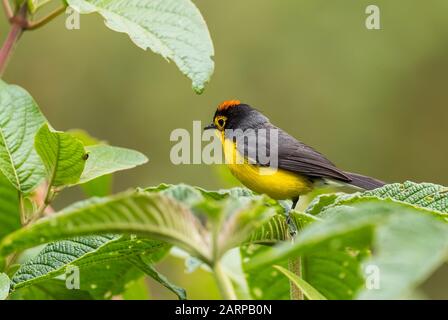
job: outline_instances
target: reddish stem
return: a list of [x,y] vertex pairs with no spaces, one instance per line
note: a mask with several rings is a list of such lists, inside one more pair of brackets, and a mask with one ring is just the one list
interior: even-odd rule
[[8,20],[12,18],[13,16],[13,11],[10,5],[9,0],[2,0],[4,11],[5,9],[5,13]]
[[7,38],[3,45],[3,46],[0,50],[0,77],[2,76],[5,69],[10,56],[12,53],[14,49],[16,43],[20,37],[22,33],[23,30],[21,26],[17,24],[13,24],[11,28]]
[[16,16],[12,17],[10,20],[11,24],[11,28],[7,37],[0,51],[0,77],[2,77],[10,56],[14,50],[16,44],[23,32],[26,28],[27,24],[26,16],[27,12],[27,7],[24,5],[19,11]]

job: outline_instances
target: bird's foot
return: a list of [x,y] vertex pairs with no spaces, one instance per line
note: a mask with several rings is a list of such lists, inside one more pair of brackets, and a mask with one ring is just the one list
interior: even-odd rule
[[297,197],[292,200],[293,201],[291,207],[288,209],[286,211],[287,218],[286,219],[286,223],[288,227],[290,238],[291,238],[293,242],[298,232],[297,226],[296,225],[292,218],[291,213],[292,210],[295,209],[296,206],[299,200],[299,197]]
[[292,240],[293,239],[294,239],[297,234],[297,228],[290,214],[290,212],[287,213],[286,223],[288,227],[289,234]]

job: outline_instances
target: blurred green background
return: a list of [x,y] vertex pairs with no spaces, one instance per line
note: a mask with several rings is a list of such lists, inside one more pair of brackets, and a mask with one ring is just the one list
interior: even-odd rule
[[[47,27],[24,34],[4,77],[7,82],[19,84],[30,92],[54,127],[61,130],[80,128],[115,145],[137,149],[147,155],[150,161],[147,165],[116,175],[114,190],[119,191],[130,187],[182,182],[209,188],[227,187],[215,167],[203,165],[172,165],[168,154],[173,144],[169,140],[170,132],[176,128],[192,129],[192,120],[210,121],[217,104],[223,100],[237,98],[262,110],[276,124],[326,155],[341,168],[369,175],[391,182],[408,180],[433,182],[448,185],[447,157],[448,117],[448,18],[448,2],[444,0],[419,1],[307,0],[235,0],[217,1],[195,0],[207,23],[215,46],[215,72],[203,95],[198,96],[192,91],[190,82],[177,69],[173,63],[168,64],[161,57],[137,48],[126,35],[116,33],[106,28],[98,15],[81,16],[81,30],[65,30],[65,17],[60,17]],[[159,266],[174,282],[189,288],[189,298],[218,298],[211,276],[201,270],[186,276],[180,259],[170,258]],[[448,298],[448,272],[440,269],[424,287],[426,295],[433,298]],[[379,5],[381,12],[381,30],[367,30],[365,26],[365,8],[370,4]],[[57,207],[82,197],[79,192],[72,191],[62,196]],[[156,298],[174,298],[166,291],[151,282],[151,291]],[[3,18],[0,24],[0,37],[6,37],[7,25]]]

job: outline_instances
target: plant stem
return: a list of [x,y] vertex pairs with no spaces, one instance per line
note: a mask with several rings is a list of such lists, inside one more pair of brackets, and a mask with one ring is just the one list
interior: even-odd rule
[[25,3],[19,10],[15,16],[10,19],[11,27],[8,35],[0,51],[0,77],[2,76],[7,64],[10,57],[13,52],[17,42],[25,29],[26,29],[27,22],[26,18],[27,12],[27,7]]
[[28,9],[26,1],[20,8],[15,15],[10,7],[9,0],[2,0],[3,6],[10,23],[11,27],[7,37],[0,51],[0,78],[2,77],[8,62],[20,37],[25,30],[34,30],[45,25],[66,10],[66,6],[64,5],[56,9],[43,18],[37,21],[28,21],[27,17]]
[[24,200],[23,194],[19,191],[19,203],[20,217],[20,221],[22,226],[26,224],[27,217],[26,216]]
[[45,213],[45,211],[54,199],[57,193],[53,191],[50,182],[47,187],[44,200],[38,209],[32,216],[25,224],[26,225],[33,223],[43,217]]
[[65,12],[66,8],[66,6],[64,5],[56,9],[43,18],[39,20],[30,22],[28,25],[27,30],[34,30],[41,27],[45,25],[51,21],[62,13]]
[[[288,267],[289,271],[293,273],[299,277],[300,278],[302,278],[302,260],[300,256],[296,257],[293,257],[288,259]],[[290,285],[290,299],[293,300],[304,300],[304,297],[303,293],[300,288],[299,288],[291,281],[289,281]],[[290,233],[290,238],[291,244],[294,244],[296,234],[292,236]],[[297,231],[299,231],[299,227],[295,224],[293,218],[291,222],[294,224],[296,232]],[[288,214],[290,215],[291,211],[295,210],[294,206]],[[297,208],[297,203],[296,206]]]
[[23,31],[22,27],[18,24],[12,24],[10,31],[6,40],[3,46],[0,50],[0,77],[2,76],[7,65],[9,58],[11,55],[17,42],[21,35]]
[[10,5],[9,0],[2,0],[3,5],[6,16],[8,20],[12,18],[13,16],[13,11]]
[[[296,275],[301,278],[302,276],[301,258],[299,257],[296,257],[288,259],[288,267],[289,271],[290,271]],[[303,293],[291,280],[290,283],[290,296],[291,300],[303,300],[304,298]]]
[[222,268],[221,264],[218,262],[214,265],[213,270],[213,272],[218,286],[221,293],[223,299],[228,300],[236,300],[237,298],[232,284],[230,279],[229,278],[225,273]]

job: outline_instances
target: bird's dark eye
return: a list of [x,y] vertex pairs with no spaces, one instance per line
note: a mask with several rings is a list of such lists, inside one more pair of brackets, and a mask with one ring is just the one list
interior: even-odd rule
[[215,123],[216,128],[219,130],[223,130],[226,124],[226,122],[227,118],[223,116],[219,116],[217,117],[216,117],[214,121]]

